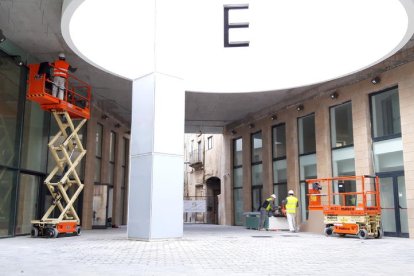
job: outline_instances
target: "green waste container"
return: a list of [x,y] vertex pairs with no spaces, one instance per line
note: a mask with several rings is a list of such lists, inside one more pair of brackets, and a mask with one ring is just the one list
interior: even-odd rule
[[[245,224],[244,224],[247,229],[258,229],[260,218],[260,212],[246,212],[244,213],[245,221],[244,219]],[[268,229],[269,223],[268,217],[266,216],[264,228],[267,229]]]

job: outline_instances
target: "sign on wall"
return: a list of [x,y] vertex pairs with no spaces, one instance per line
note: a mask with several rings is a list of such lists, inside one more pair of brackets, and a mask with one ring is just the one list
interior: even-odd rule
[[206,201],[204,200],[184,200],[184,212],[206,212]]

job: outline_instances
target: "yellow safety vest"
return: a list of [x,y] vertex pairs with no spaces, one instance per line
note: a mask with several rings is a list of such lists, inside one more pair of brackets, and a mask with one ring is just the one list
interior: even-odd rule
[[298,203],[298,199],[294,196],[288,196],[287,198],[287,202],[285,206],[287,214],[288,213],[295,214],[296,212],[296,208]]

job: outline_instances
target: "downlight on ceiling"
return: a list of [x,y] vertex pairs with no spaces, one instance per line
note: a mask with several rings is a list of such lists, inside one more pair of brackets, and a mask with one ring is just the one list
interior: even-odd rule
[[[291,88],[319,83],[352,74],[378,63],[394,54],[406,44],[414,34],[414,2],[407,0],[324,0],[243,1],[249,8],[229,11],[230,24],[249,22],[248,28],[234,28],[229,31],[229,40],[234,41],[249,41],[249,47],[224,47],[223,41],[224,23],[224,4],[240,4],[239,1],[227,0],[172,1],[168,0],[148,1],[124,0],[111,1],[93,0],[65,0],[61,23],[63,36],[73,51],[92,64],[110,73],[133,80],[156,71],[183,78],[185,91],[217,93],[260,92]],[[108,34],[116,34],[116,43],[108,43]]]

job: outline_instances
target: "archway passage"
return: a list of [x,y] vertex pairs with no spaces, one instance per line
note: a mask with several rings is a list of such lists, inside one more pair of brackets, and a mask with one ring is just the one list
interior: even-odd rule
[[215,224],[219,224],[219,199],[218,197],[221,193],[221,182],[220,178],[216,177],[211,177],[206,180],[207,192],[207,223]]

